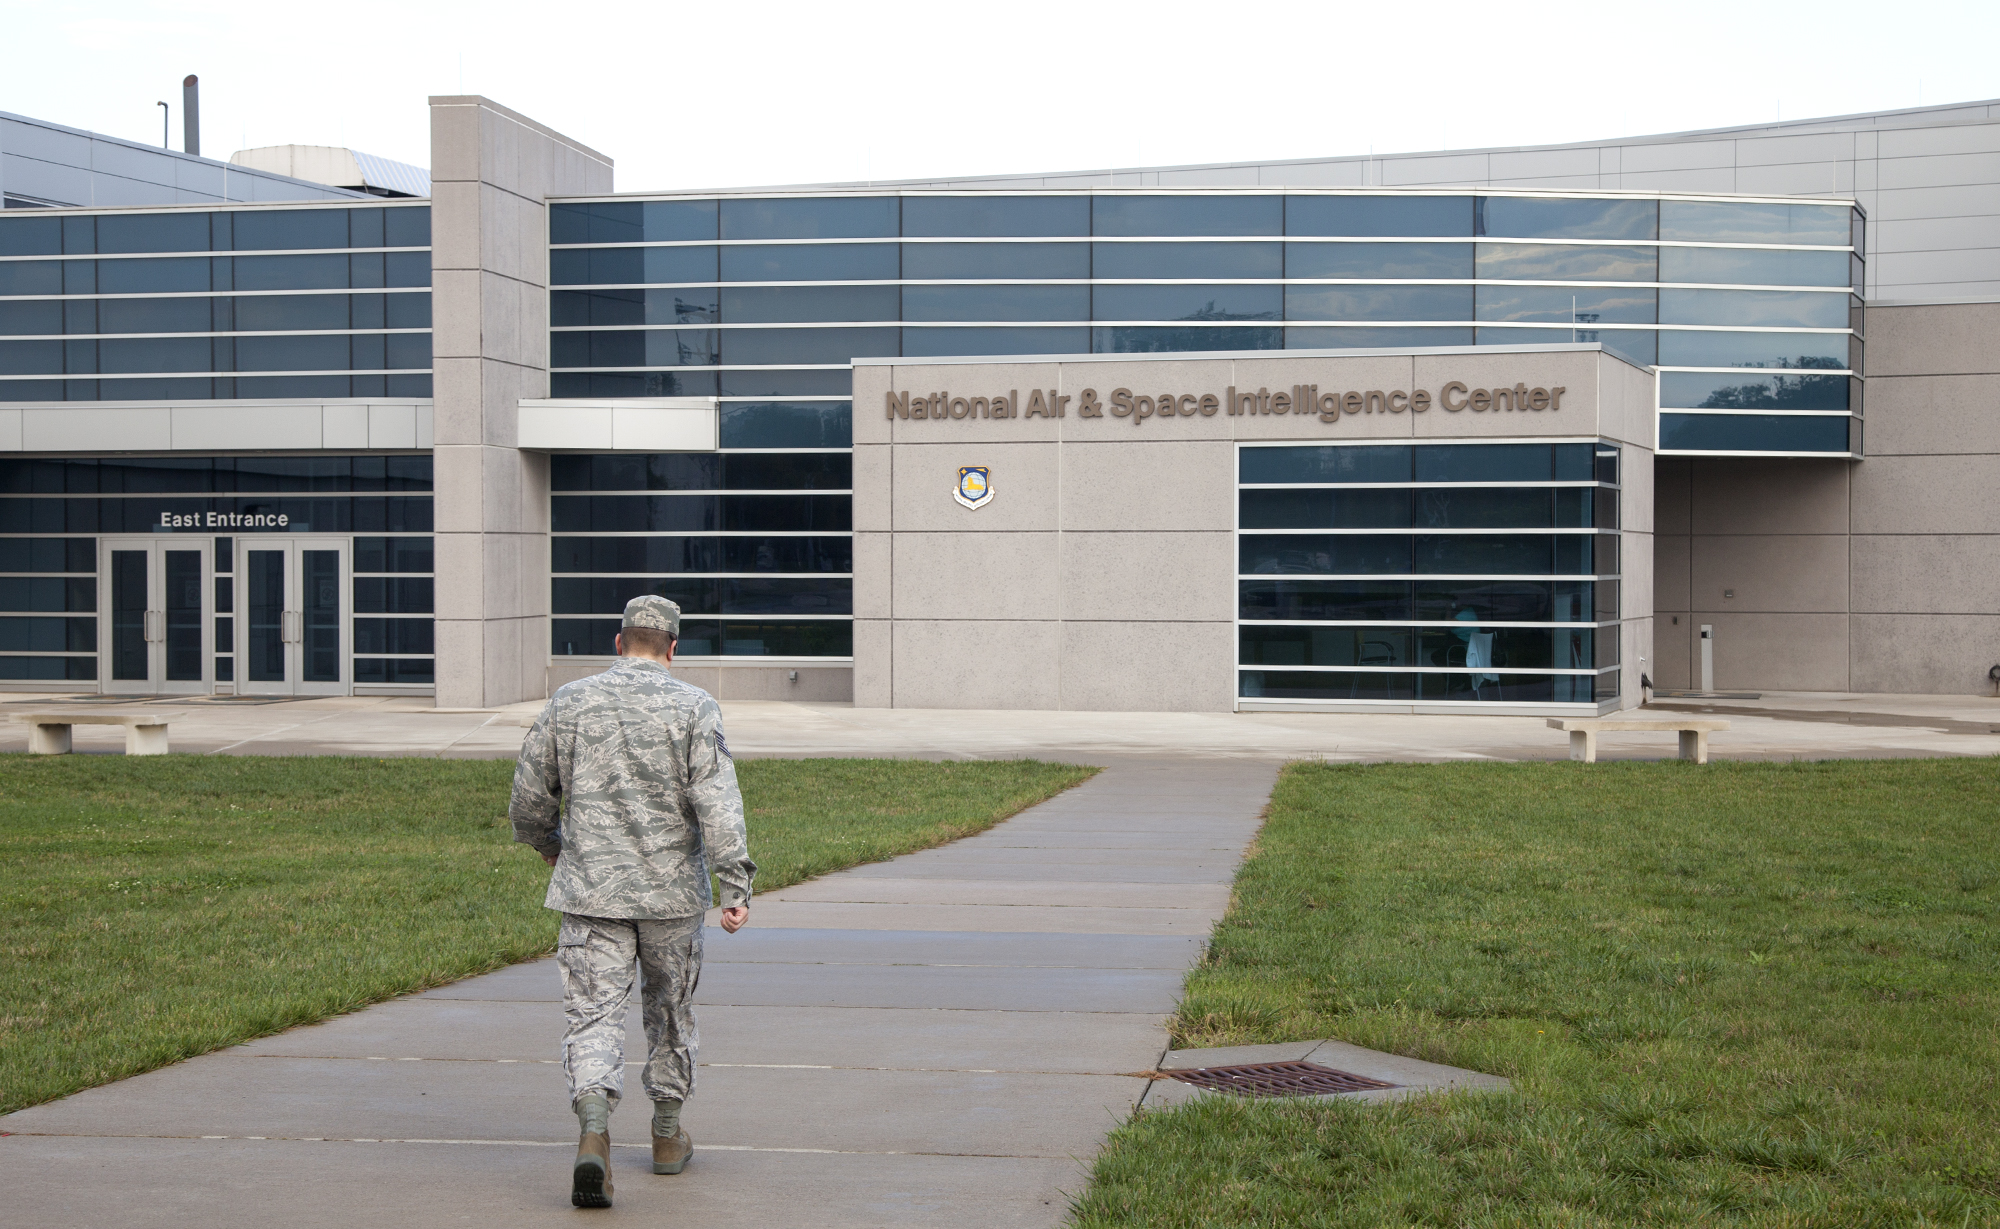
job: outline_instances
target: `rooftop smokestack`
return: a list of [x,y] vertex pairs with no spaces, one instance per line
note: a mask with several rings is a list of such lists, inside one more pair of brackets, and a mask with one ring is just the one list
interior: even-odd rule
[[199,156],[200,152],[199,125],[198,76],[191,74],[184,78],[183,88],[184,150],[187,154]]

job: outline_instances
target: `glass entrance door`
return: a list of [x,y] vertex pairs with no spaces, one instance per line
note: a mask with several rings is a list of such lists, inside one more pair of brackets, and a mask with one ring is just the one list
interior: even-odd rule
[[349,544],[343,540],[238,538],[236,575],[242,588],[237,638],[238,692],[245,694],[290,695],[347,694],[351,679],[350,611],[345,597],[350,587]]
[[100,645],[100,690],[110,694],[192,694],[209,692],[214,681],[212,657],[203,640],[211,613],[209,595],[212,590],[212,543],[205,539],[102,538],[101,544],[99,609],[109,615]]

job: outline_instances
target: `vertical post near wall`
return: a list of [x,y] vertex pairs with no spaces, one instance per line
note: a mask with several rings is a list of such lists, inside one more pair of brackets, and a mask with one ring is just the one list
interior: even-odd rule
[[481,96],[432,97],[432,213],[437,702],[442,707],[488,707],[546,695],[550,608],[548,457],[518,449],[519,401],[549,396],[546,197],[611,192],[613,160]]

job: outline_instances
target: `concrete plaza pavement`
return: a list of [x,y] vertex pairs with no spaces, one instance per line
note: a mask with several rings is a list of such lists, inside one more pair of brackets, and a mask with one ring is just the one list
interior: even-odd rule
[[[1061,1222],[1104,1135],[1143,1099],[1167,1045],[1163,1022],[1227,895],[1275,776],[1276,762],[1152,759],[1120,759],[1093,780],[973,838],[756,897],[750,927],[732,937],[711,926],[698,1000],[703,1040],[697,1094],[685,1115],[698,1152],[683,1176],[652,1176],[645,1144],[649,1108],[630,1068],[627,1105],[612,1117],[616,1203],[604,1220],[700,1226],[1050,1226]],[[558,1060],[562,1022],[553,963],[543,959],[209,1055],[0,1118],[0,1180],[12,1219],[43,1226],[541,1225],[570,1211],[566,1178],[576,1132]]]
[[[1538,717],[1296,713],[1188,713],[861,709],[846,704],[735,700],[723,704],[731,748],[750,756],[912,756],[928,758],[1039,758],[1089,762],[1103,756],[1279,760],[1318,758],[1339,762],[1566,759],[1568,739]],[[427,697],[332,697],[278,701],[204,697],[131,699],[0,693],[0,752],[26,750],[28,728],[6,714],[64,708],[148,711],[170,715],[174,750],[210,754],[512,757],[542,701],[478,710],[435,708]],[[1644,713],[1718,715],[1731,720],[1733,728],[1712,738],[1711,753],[1717,759],[1792,759],[2000,754],[2000,700],[1992,697],[1767,692],[1757,699],[1658,699]],[[1674,734],[1601,735],[1600,759],[1663,759],[1674,755]],[[117,726],[76,726],[74,747],[81,752],[120,753],[125,735]]]

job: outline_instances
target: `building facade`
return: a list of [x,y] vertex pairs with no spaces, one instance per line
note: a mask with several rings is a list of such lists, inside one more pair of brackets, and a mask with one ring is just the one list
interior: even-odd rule
[[[1716,687],[1976,693],[2000,655],[2000,538],[1976,495],[2000,473],[2000,439],[1985,408],[2000,331],[2000,197],[1978,180],[2000,140],[1991,104],[1572,147],[908,184],[614,195],[610,159],[482,98],[433,99],[430,198],[393,199],[329,187],[314,202],[14,208],[0,218],[0,687],[110,691],[426,691],[463,706],[523,700],[604,665],[623,602],[641,591],[670,595],[687,612],[680,673],[723,696],[946,705],[952,668],[1002,706],[1121,709],[1364,706],[1579,712],[1638,703],[1640,682],[1693,688],[1706,628]],[[1111,648],[1182,637],[1194,673]],[[893,392],[946,393],[980,385],[910,417],[885,404]],[[1126,394],[1127,414],[1080,416],[1083,391]],[[989,505],[947,480],[959,468],[983,473]],[[1515,406],[1560,386],[1561,410]],[[1120,688],[1078,671],[1116,661]],[[1303,387],[1341,403],[1302,414]]]

